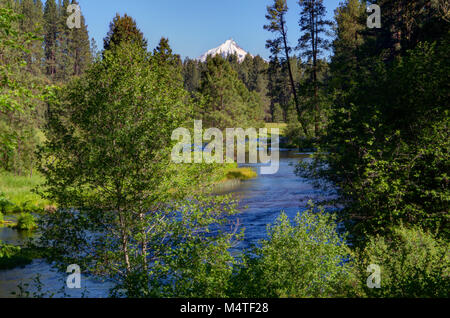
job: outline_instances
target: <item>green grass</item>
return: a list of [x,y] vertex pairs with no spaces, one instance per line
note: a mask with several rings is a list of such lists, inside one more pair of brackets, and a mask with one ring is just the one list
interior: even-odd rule
[[266,123],[265,126],[269,131],[270,134],[270,129],[278,128],[280,131],[280,136],[284,136],[286,130],[288,126],[288,124],[284,123]]
[[229,181],[242,180],[246,180],[258,177],[257,174],[253,169],[247,167],[239,168],[237,163],[228,163],[220,166],[220,171],[216,180],[217,184],[225,183]]
[[234,180],[247,180],[258,177],[257,176],[257,174],[253,169],[245,167],[246,168],[236,168],[228,170],[226,174],[225,181]]
[[37,174],[30,178],[29,176],[14,176],[13,174],[6,172],[0,172],[0,213],[3,207],[4,212],[9,213],[34,212],[45,209],[46,207],[50,205],[48,201],[44,200],[38,195],[31,191],[44,182],[44,178]]

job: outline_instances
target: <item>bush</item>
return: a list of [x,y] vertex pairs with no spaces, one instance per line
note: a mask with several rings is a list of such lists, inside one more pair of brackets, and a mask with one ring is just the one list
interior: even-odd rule
[[387,237],[371,236],[364,250],[360,252],[359,265],[362,281],[365,286],[368,275],[367,267],[372,264],[380,266],[381,272],[381,289],[370,289],[365,287],[367,295],[371,297],[406,297],[410,298],[423,297],[448,297],[450,288],[449,281],[449,256],[450,247],[448,243],[438,239],[433,235],[418,228],[409,229],[403,226],[393,229]]
[[29,264],[33,261],[33,258],[38,258],[41,256],[37,251],[26,248],[22,248],[17,246],[6,244],[0,241],[0,270],[8,270],[13,269],[20,266],[25,266]]
[[1,241],[0,242],[0,258],[9,258],[20,252],[21,249],[22,248],[11,245],[6,244]]
[[322,297],[345,296],[349,290],[354,290],[357,285],[355,277],[352,273],[352,264],[347,261],[350,251],[346,244],[345,236],[341,237],[338,233],[334,216],[323,211],[315,212],[311,210],[298,215],[293,226],[285,214],[281,214],[274,226],[268,226],[269,238],[247,255],[243,266],[234,278],[233,297],[290,297],[294,298],[311,297]]
[[4,213],[3,214],[7,212],[7,208],[13,204],[8,200],[3,192],[0,192],[0,213]]
[[37,228],[36,222],[34,216],[31,214],[23,213],[19,216],[16,227],[18,230],[27,231],[31,231]]

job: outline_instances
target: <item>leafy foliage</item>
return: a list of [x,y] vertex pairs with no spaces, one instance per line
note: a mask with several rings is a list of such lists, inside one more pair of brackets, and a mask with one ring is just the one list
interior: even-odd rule
[[191,113],[190,104],[186,104],[186,95],[181,78],[172,74],[173,69],[162,63],[159,55],[150,55],[138,44],[123,42],[112,50],[106,50],[102,59],[96,62],[83,78],[75,80],[63,91],[56,91],[53,99],[49,100],[50,120],[46,133],[47,141],[41,152],[43,167],[41,171],[46,177],[45,196],[58,204],[59,210],[42,218],[42,247],[52,246],[51,259],[59,264],[76,263],[91,273],[112,279],[118,284],[112,295],[142,297],[169,295],[190,295],[219,296],[223,279],[212,280],[208,277],[211,271],[227,275],[231,270],[229,247],[236,234],[222,233],[222,226],[226,224],[225,216],[234,213],[234,204],[227,198],[209,196],[209,184],[213,181],[215,168],[211,165],[177,165],[172,163],[170,157],[172,146],[171,134]]
[[450,286],[449,249],[449,244],[418,228],[408,228],[402,226],[394,228],[387,236],[370,236],[366,247],[359,252],[359,263],[361,282],[367,277],[366,269],[371,264],[378,264],[381,269],[381,288],[365,289],[367,296],[372,297],[418,298],[429,297],[447,297]]
[[36,229],[37,227],[37,225],[35,219],[33,215],[29,213],[21,213],[18,218],[16,227],[18,230],[25,231],[31,231]]
[[[386,43],[386,55],[369,51],[374,42],[373,35],[364,35],[362,40],[341,48],[335,58],[343,57],[344,52],[356,58],[358,71],[352,74],[352,83],[345,85],[349,90],[343,94],[338,91],[334,111],[322,149],[310,169],[299,169],[302,175],[319,180],[325,178],[334,183],[340,191],[341,201],[345,206],[343,215],[349,221],[347,225],[357,241],[364,241],[365,233],[385,233],[392,225],[418,225],[439,233],[440,237],[448,237],[448,217],[449,195],[448,188],[449,142],[448,130],[449,114],[446,108],[446,99],[449,81],[448,44],[448,33],[435,43],[420,43],[412,50],[391,60],[389,47],[392,43]],[[344,34],[358,32],[348,26],[348,19],[354,19],[354,27],[359,19],[358,8],[338,10],[339,15],[355,12],[350,16],[339,16],[338,22],[342,24],[340,30]],[[352,60],[347,57],[336,60],[334,64],[354,65]],[[336,80],[342,79],[340,69],[334,67]],[[375,40],[382,44],[383,32]],[[348,1],[347,6],[355,5],[354,1]],[[344,45],[346,36],[338,41]]]
[[268,227],[269,238],[261,242],[261,246],[256,248],[247,256],[246,265],[240,271],[235,278],[237,286],[235,291],[239,297],[263,297],[267,298],[290,297],[296,298],[311,297],[339,297],[350,291],[357,283],[352,276],[352,265],[348,260],[350,251],[346,244],[345,236],[339,235],[334,216],[323,211],[316,211],[312,209],[298,214],[293,225],[283,213],[274,225]]

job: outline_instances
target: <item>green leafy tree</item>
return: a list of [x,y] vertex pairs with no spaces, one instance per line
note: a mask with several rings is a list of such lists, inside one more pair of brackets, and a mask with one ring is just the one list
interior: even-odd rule
[[[448,291],[450,287],[450,259],[448,243],[419,228],[408,228],[401,226],[393,228],[387,236],[374,236],[370,237],[366,247],[358,252],[358,264],[360,278],[366,294],[370,297],[397,298],[443,298],[448,297]],[[368,276],[367,269],[372,263],[380,266],[380,288],[368,289],[365,284]]]
[[106,50],[102,59],[93,64],[84,76],[71,82],[66,89],[55,92],[54,98],[49,99],[49,123],[46,132],[47,140],[41,152],[43,165],[41,172],[46,176],[45,196],[58,204],[58,211],[41,218],[42,246],[52,246],[51,259],[59,264],[77,263],[86,271],[115,281],[117,288],[112,291],[113,295],[135,297],[168,296],[221,296],[232,261],[228,249],[235,236],[218,231],[226,221],[225,216],[234,213],[233,204],[226,198],[208,196],[208,186],[212,181],[216,167],[212,165],[176,165],[171,162],[172,131],[180,126],[191,111],[186,103],[182,80],[175,80],[168,67],[162,67],[159,59],[143,50],[142,43],[122,42],[111,50]]
[[[342,101],[336,104],[324,145],[328,153],[317,154],[313,170],[302,170],[311,178],[325,178],[334,183],[340,194],[340,201],[345,207],[342,214],[348,221],[348,228],[355,234],[354,239],[362,242],[367,233],[385,233],[391,226],[400,224],[420,226],[427,230],[439,233],[439,237],[448,237],[448,173],[448,112],[445,107],[448,84],[448,34],[444,35],[434,43],[420,43],[412,50],[402,53],[403,49],[394,54],[393,47],[385,42],[385,29],[378,34],[363,34],[363,44],[355,43],[346,50],[350,55],[354,54],[356,45],[356,67],[352,65],[355,61],[348,59],[349,69],[356,70],[351,79],[353,87]],[[423,19],[423,31],[438,21],[439,15]],[[441,20],[442,29],[448,28],[448,22]],[[383,45],[384,49],[374,50],[378,45]],[[339,79],[339,70],[335,75]],[[358,20],[358,13],[353,17]],[[414,45],[414,41],[408,43]]]
[[0,22],[1,26],[0,37],[0,78],[2,78],[0,85],[0,130],[1,168],[20,174],[31,169],[34,163],[34,147],[36,143],[36,124],[33,120],[35,111],[34,105],[40,97],[39,88],[40,84],[30,73],[26,61],[30,53],[28,49],[30,43],[39,39],[35,34],[28,32],[21,32],[20,27],[23,17],[11,9],[0,7]]

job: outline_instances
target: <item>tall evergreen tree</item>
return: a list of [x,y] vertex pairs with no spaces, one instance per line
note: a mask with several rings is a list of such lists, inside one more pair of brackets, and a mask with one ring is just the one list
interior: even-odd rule
[[147,50],[147,41],[144,37],[143,33],[139,30],[134,19],[126,14],[122,18],[118,13],[114,18],[110,25],[109,31],[104,41],[104,50],[112,50],[116,46],[120,45],[121,42],[137,43],[143,50]]
[[46,73],[51,79],[55,78],[57,70],[57,58],[58,44],[57,42],[59,33],[61,29],[57,5],[55,0],[46,0],[44,11],[44,15],[45,25],[44,29],[45,31],[44,41],[45,51],[45,63]]
[[166,38],[162,37],[158,45],[154,50],[154,57],[160,64],[165,65],[171,66],[175,68],[179,71],[181,71],[182,64],[180,55],[174,54],[169,44],[169,40]]
[[207,126],[224,129],[230,127],[254,127],[260,123],[264,116],[257,93],[249,92],[244,83],[240,80],[236,71],[234,71],[229,62],[221,56],[218,55],[212,58],[208,57],[206,68],[202,75],[202,80],[200,92],[204,100],[200,109],[198,109],[204,120]]
[[70,51],[71,39],[70,40],[71,31],[67,25],[67,20],[69,16],[67,9],[70,3],[70,0],[59,0],[58,4],[59,28],[58,36],[57,41],[57,55],[56,59],[57,67],[57,72],[56,77],[59,81],[64,82],[68,81],[68,80],[72,74],[71,70],[73,62]]
[[[38,36],[43,36],[43,29],[44,25],[42,4],[40,0],[24,0],[20,2],[20,12],[23,16],[20,22],[20,27],[21,31],[26,33],[30,32]],[[26,49],[29,51],[25,53],[25,60],[27,64],[27,68],[30,73],[35,76],[39,76],[41,72],[42,68],[41,62],[44,55],[42,41],[38,39],[27,44]]]
[[30,56],[29,45],[39,39],[30,32],[22,31],[24,17],[20,14],[21,6],[3,2],[0,5],[0,79],[0,169],[11,171],[18,175],[22,175],[26,171],[31,172],[35,161],[35,150],[37,142],[37,128],[39,124],[37,117],[39,110],[36,106],[39,96],[38,85],[35,76],[30,76],[30,70],[27,64],[27,60]]
[[202,71],[201,68],[204,65],[196,60],[193,60],[188,58],[184,61],[183,65],[183,69],[184,87],[186,90],[192,94],[198,91],[200,87],[201,75]]
[[[92,61],[92,57],[89,36],[86,23],[83,14],[81,14],[80,24],[80,28],[75,28],[70,31],[70,42],[69,49],[72,59],[73,66],[71,69],[73,75],[77,76],[81,75]],[[72,0],[72,4],[78,4],[77,0]]]
[[[274,0],[273,6],[267,6],[267,13],[266,18],[270,23],[263,28],[278,35],[275,39],[267,41],[266,47],[270,49],[272,55],[271,60],[279,60],[283,63],[286,63],[292,92],[293,95],[299,121],[302,122],[301,114],[302,114],[298,98],[297,89],[291,67],[290,56],[292,49],[288,44],[286,18],[286,14],[288,11],[287,0]],[[303,128],[306,134],[306,127]]]
[[333,83],[333,87],[339,89],[341,93],[348,91],[355,85],[352,81],[356,74],[358,63],[358,50],[364,42],[363,32],[366,28],[366,6],[359,0],[347,0],[335,10],[335,17],[336,23],[334,27],[335,38],[332,44],[333,52],[331,67],[334,76]]
[[326,10],[322,0],[300,0],[299,3],[301,9],[299,25],[301,29],[302,35],[299,40],[297,48],[301,51],[303,56],[307,58],[312,63],[311,68],[311,79],[314,93],[315,121],[315,136],[318,137],[320,128],[320,113],[319,96],[318,67],[318,59],[323,52],[329,48],[329,41],[323,37],[329,34],[327,27],[332,25],[331,21],[325,20]]

